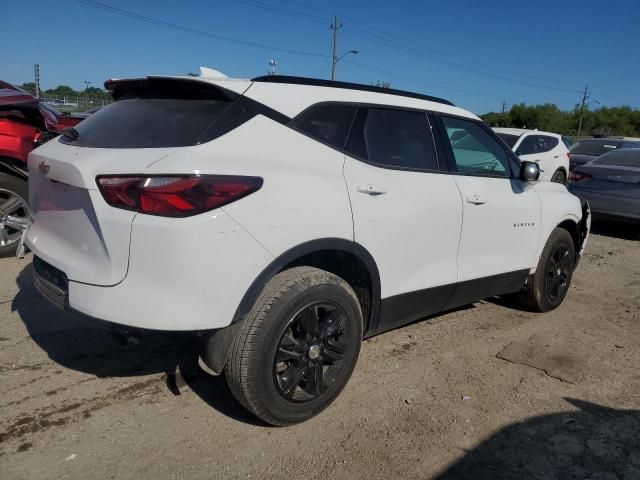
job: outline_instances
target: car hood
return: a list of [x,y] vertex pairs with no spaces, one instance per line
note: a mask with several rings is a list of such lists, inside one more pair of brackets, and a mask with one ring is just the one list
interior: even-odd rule
[[27,92],[11,84],[0,80],[0,106],[5,106],[9,105],[29,102],[30,103],[37,103],[39,100]]

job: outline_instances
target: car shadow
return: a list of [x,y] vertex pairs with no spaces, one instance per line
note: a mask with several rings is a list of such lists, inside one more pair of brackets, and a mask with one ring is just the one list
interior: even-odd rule
[[592,219],[591,232],[593,234],[629,240],[640,240],[640,224],[635,224],[631,223],[599,218]]
[[436,478],[440,480],[459,479],[582,479],[590,478],[623,479],[640,478],[640,410],[618,410],[580,400],[564,398],[579,410],[535,417],[525,421],[513,424],[499,431],[449,467]]
[[127,338],[115,336],[90,322],[53,306],[40,295],[32,281],[32,267],[30,263],[19,274],[16,280],[19,290],[12,302],[12,311],[16,311],[24,323],[31,338],[55,362],[63,367],[103,378],[141,376],[160,373],[168,389],[175,395],[180,395],[187,386],[207,404],[224,415],[245,423],[261,426],[265,424],[247,411],[237,402],[229,390],[223,377],[209,374],[197,363],[202,340],[192,333],[151,331],[141,332],[139,336]]

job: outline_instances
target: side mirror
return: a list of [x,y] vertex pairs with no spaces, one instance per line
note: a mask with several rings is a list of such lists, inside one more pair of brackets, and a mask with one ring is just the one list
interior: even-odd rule
[[532,182],[538,180],[541,172],[539,165],[537,163],[525,161],[521,163],[520,172],[520,179],[526,182]]

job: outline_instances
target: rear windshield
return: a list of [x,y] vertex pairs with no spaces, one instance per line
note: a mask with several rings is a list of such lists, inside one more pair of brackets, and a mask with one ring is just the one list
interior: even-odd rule
[[640,149],[623,149],[611,152],[604,155],[591,162],[591,164],[595,164],[609,166],[638,167],[640,168]]
[[75,129],[78,133],[77,138],[73,140],[66,136],[61,137],[62,142],[83,147],[106,148],[156,148],[190,146],[202,144],[215,138],[241,123],[244,112],[242,108],[224,94],[213,91],[205,92],[179,88],[171,88],[164,90],[142,88],[121,95],[116,101],[104,107],[77,125]]
[[517,141],[519,137],[520,136],[509,134],[496,132],[497,136],[503,140],[512,150]]
[[587,140],[581,140],[572,146],[570,153],[593,156],[599,156],[616,149],[621,146],[620,142],[613,141]]

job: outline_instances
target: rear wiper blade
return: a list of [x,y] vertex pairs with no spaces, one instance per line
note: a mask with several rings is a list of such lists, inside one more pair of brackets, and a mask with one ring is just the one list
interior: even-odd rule
[[62,131],[63,133],[63,137],[65,137],[70,140],[68,141],[73,141],[77,139],[79,137],[80,133],[73,127],[68,127],[70,128],[66,128]]

